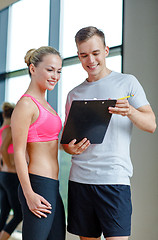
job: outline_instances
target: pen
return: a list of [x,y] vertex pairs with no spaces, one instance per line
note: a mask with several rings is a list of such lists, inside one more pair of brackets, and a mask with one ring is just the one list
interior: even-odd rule
[[124,97],[117,99],[120,100],[132,97],[134,96],[132,93],[131,95]]

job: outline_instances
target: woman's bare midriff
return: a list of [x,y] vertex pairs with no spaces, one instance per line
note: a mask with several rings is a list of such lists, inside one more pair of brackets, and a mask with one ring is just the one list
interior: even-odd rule
[[52,141],[46,142],[38,142],[28,143],[27,146],[27,150],[29,159],[28,168],[28,172],[34,174],[50,178],[54,179],[58,179],[59,166],[58,163],[58,141],[56,140]]
[[16,173],[16,170],[14,160],[14,154],[9,154],[10,166],[11,167],[7,166],[7,165],[3,160],[2,158],[2,160],[3,164],[1,168],[1,171],[5,172]]

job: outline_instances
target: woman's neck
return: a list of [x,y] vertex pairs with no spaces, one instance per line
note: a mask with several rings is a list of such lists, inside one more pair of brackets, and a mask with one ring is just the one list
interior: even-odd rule
[[45,99],[45,97],[46,91],[43,90],[42,92],[41,89],[37,88],[37,86],[33,86],[35,85],[31,82],[26,92],[25,93],[25,94],[29,94],[34,97],[40,99]]

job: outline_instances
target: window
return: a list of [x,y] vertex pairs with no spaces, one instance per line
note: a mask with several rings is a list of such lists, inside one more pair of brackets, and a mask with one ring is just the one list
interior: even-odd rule
[[60,115],[62,119],[62,122],[64,122],[65,114],[65,108],[66,98],[69,91],[73,88],[78,85],[86,79],[87,75],[87,74],[83,69],[80,63],[78,64],[71,65],[69,66],[63,67],[62,74],[60,93],[59,97],[61,97],[61,109],[60,107],[61,113]]
[[[32,48],[37,48],[44,45],[48,45],[49,25],[49,0],[42,1],[36,0],[21,0],[14,4],[10,7],[9,22],[8,40],[7,67],[7,71],[12,71],[24,68],[26,68],[26,64],[24,62],[24,57],[27,51]],[[37,10],[38,7],[38,12]]]
[[63,28],[62,39],[62,44],[63,58],[68,57],[76,55],[76,48],[74,39],[75,35],[79,29],[88,26],[95,26],[100,29],[105,33],[106,40],[106,44],[110,47],[116,46],[122,44],[122,0],[99,0],[95,1],[89,0],[63,0],[63,13],[62,24]]
[[[24,61],[24,57],[27,51],[32,48],[37,48],[43,45],[48,45],[49,27],[49,0],[42,1],[36,0],[21,0],[11,6],[9,10],[10,14],[9,15],[9,26],[8,35],[7,58],[7,65],[6,67],[8,72],[23,69],[27,67]],[[24,93],[28,85],[29,76],[25,77],[11,78],[7,80],[6,89],[6,101],[16,102],[20,96]],[[18,90],[11,86],[19,86]],[[38,11],[36,10],[38,5]],[[16,85],[13,84],[16,82]]]
[[30,82],[30,78],[29,75],[23,75],[25,76],[20,76],[12,78],[7,79],[6,82],[6,90],[7,88],[6,95],[6,99],[8,100],[5,100],[16,104],[17,102],[24,93],[28,87]]

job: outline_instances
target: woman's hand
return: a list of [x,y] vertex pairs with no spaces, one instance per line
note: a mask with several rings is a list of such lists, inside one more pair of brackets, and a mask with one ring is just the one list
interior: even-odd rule
[[45,218],[47,217],[46,213],[51,214],[51,211],[50,211],[52,208],[50,203],[44,198],[38,194],[34,192],[32,194],[27,197],[27,203],[30,210],[30,211],[38,217],[41,218],[41,217],[45,217]]

